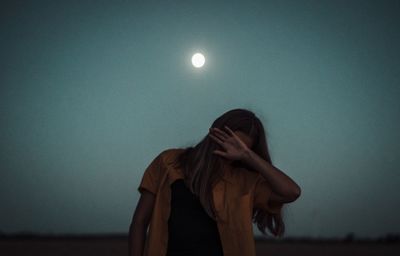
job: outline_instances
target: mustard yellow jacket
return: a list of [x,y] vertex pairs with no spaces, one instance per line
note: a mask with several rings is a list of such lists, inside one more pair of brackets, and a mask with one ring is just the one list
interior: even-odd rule
[[[220,219],[217,223],[222,245],[224,256],[255,256],[255,245],[253,233],[252,218],[253,208],[261,208],[265,209],[271,213],[280,213],[283,204],[269,200],[271,189],[268,183],[259,173],[249,171],[242,168],[226,168],[224,178],[217,183],[213,190],[213,196],[215,207]],[[155,157],[144,172],[141,182],[137,190],[141,193],[145,189],[156,195],[155,203],[144,248],[144,256],[166,256],[168,240],[168,220],[170,212],[170,207],[171,193],[170,186],[176,179],[183,178],[182,172],[178,169],[173,167],[172,163],[176,156],[185,150],[178,148],[174,148],[165,150]]]

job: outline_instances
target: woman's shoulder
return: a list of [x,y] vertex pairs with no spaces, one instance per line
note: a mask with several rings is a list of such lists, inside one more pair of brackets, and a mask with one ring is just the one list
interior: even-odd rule
[[168,166],[174,163],[178,155],[185,151],[185,149],[181,148],[170,148],[163,150],[159,155],[164,165]]

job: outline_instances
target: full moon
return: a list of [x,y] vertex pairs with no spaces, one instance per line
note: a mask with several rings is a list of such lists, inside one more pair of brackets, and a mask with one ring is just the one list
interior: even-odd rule
[[193,66],[197,68],[201,68],[204,64],[205,62],[205,58],[203,54],[199,53],[195,53],[192,57],[192,62]]

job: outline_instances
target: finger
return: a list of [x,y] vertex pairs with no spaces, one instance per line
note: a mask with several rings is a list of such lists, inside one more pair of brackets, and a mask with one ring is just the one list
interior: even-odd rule
[[243,142],[241,138],[227,126],[224,126],[232,136],[233,137],[242,144],[243,144]]
[[222,138],[220,139],[224,139],[224,140],[229,138],[229,135],[223,131],[218,128],[214,128],[213,131],[214,133],[220,137]]
[[226,126],[224,126],[227,131],[228,129],[228,131],[232,136],[237,137],[237,136],[229,127],[225,125]]
[[[221,130],[217,128],[214,128],[215,131],[219,131],[221,133],[219,134],[224,134],[224,136],[228,136],[227,138],[223,138],[223,140],[227,140],[228,142],[229,138],[233,137],[242,147],[246,147],[246,145],[244,143],[237,134],[234,133],[228,126],[224,126],[226,129],[232,136],[230,136],[225,132],[224,132]],[[216,132],[215,133],[216,135]]]
[[223,143],[224,142],[215,136],[211,134],[208,134],[212,139],[222,146]]
[[227,154],[225,152],[218,150],[214,150],[213,153],[219,155],[223,157],[227,157]]
[[225,134],[223,134],[217,130],[215,129],[211,130],[210,133],[211,133],[215,136],[222,140],[223,141],[227,139]]

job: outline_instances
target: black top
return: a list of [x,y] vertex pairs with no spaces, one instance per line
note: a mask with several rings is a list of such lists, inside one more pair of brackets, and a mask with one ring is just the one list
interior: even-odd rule
[[223,252],[216,221],[208,216],[201,204],[197,196],[192,193],[185,185],[182,179],[177,179],[171,186],[171,210],[168,225],[168,249],[167,256],[193,256],[197,255],[218,256],[222,256]]

